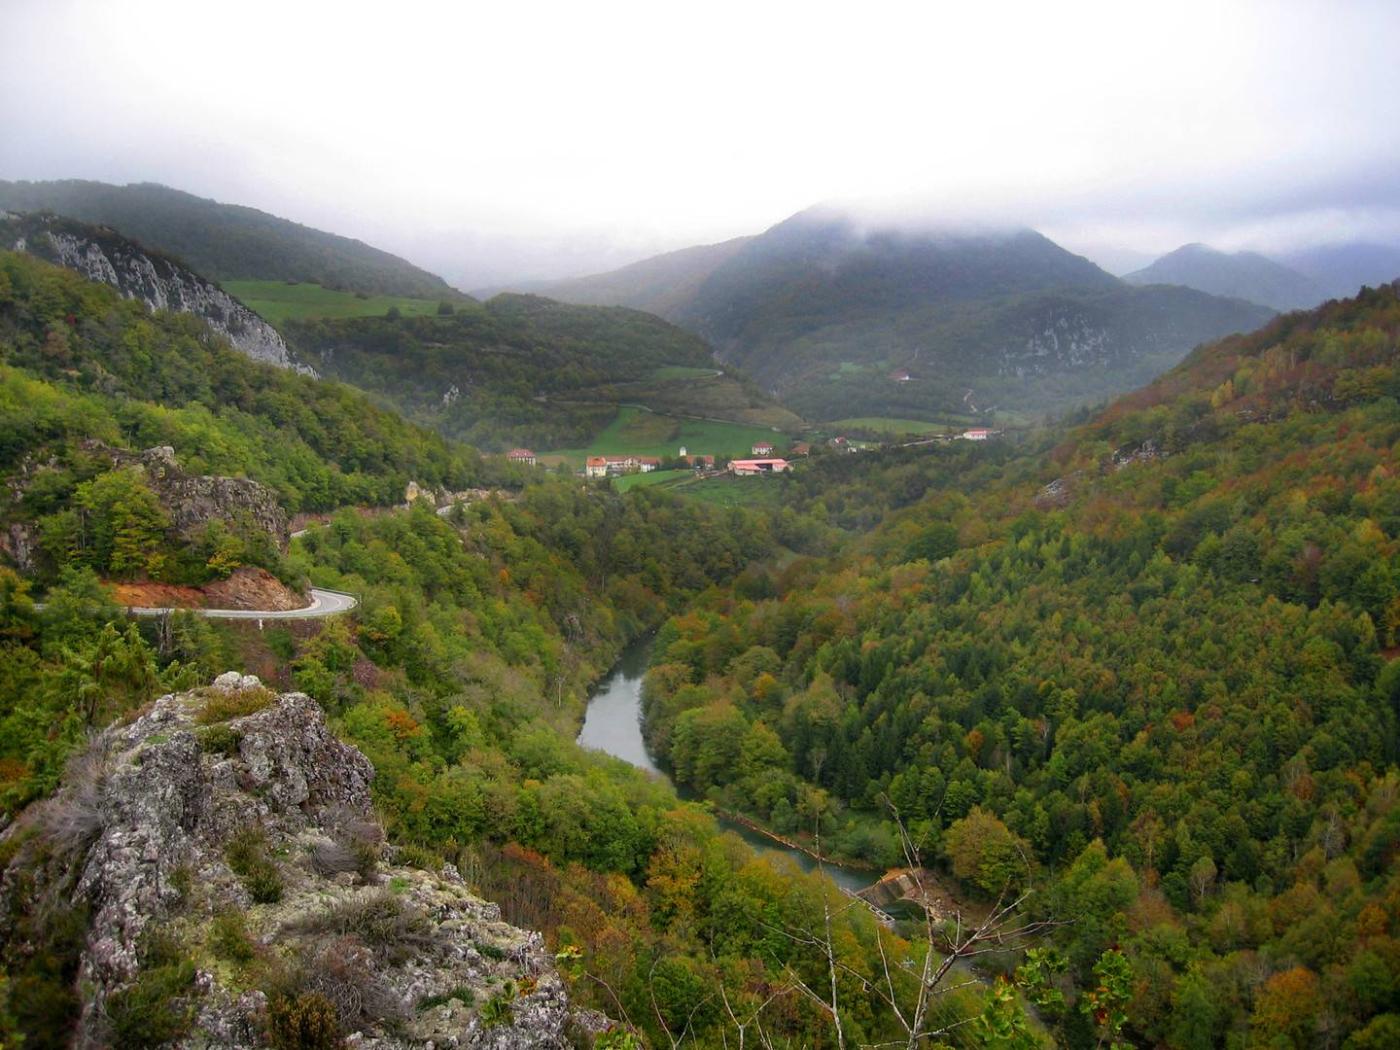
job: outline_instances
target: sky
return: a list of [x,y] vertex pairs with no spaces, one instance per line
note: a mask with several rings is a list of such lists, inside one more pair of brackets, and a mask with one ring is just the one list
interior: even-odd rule
[[883,222],[1023,222],[1118,272],[1189,241],[1270,251],[1359,237],[1400,243],[1400,2],[947,3],[691,2],[450,3],[293,0],[0,0],[0,178],[154,181],[364,239],[470,287],[598,271],[662,250],[755,233],[816,202],[838,203]]

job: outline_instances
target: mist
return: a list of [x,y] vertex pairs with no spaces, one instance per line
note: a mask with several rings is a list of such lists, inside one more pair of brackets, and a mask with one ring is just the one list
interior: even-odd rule
[[6,0],[0,21],[0,178],[154,181],[367,240],[470,287],[599,271],[660,251],[757,232],[816,202],[830,202],[875,223],[1028,225],[1102,262],[1152,256],[1188,241],[1271,250],[1359,237],[1400,243],[1400,6],[1388,3],[984,5],[974,12],[924,4],[653,4],[209,3]]

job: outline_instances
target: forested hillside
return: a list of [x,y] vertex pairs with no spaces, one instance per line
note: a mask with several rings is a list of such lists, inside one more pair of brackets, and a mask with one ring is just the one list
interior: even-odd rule
[[[779,1041],[830,1046],[837,1017],[847,1039],[872,1041],[901,1031],[874,978],[882,956],[935,958],[930,948],[883,930],[823,881],[771,866],[660,782],[573,744],[587,688],[626,641],[776,549],[766,521],[643,491],[624,496],[572,480],[492,473],[472,452],[380,412],[354,391],[248,361],[190,316],[148,312],[111,290],[23,255],[0,254],[0,444],[6,480],[5,524],[36,528],[42,540],[31,569],[0,566],[0,802],[9,831],[0,850],[7,904],[0,935],[0,1039],[36,1048],[64,1047],[89,992],[76,971],[98,907],[80,880],[105,790],[102,729],[128,720],[165,692],[197,689],[231,666],[253,671],[276,688],[304,690],[322,704],[340,734],[369,756],[395,862],[439,872],[448,860],[516,920],[543,931],[575,998],[616,1018],[613,1046],[661,1045],[676,1031],[707,1047],[759,1025]],[[288,970],[253,932],[307,859],[230,847],[227,860],[247,884],[212,923],[192,923],[185,908],[194,880],[140,906],[150,941],[106,1004],[113,1046],[143,1046],[202,1034],[200,967],[214,967],[232,987],[285,1006]],[[186,614],[130,621],[105,586],[114,579],[159,579],[171,572],[220,573],[265,553],[286,576],[354,590],[363,602],[351,617],[290,625],[223,624]],[[282,556],[252,535],[175,537],[141,471],[115,467],[110,453],[165,443],[191,468],[257,477],[290,508],[344,508]],[[358,970],[314,971],[338,997],[296,998],[326,1044],[439,1003],[360,998]],[[927,1012],[927,1028],[976,1024],[980,1042],[1030,1024],[1014,997],[961,987]],[[505,482],[517,488],[440,518],[427,506],[375,514],[346,504],[397,501],[407,477],[453,486]],[[259,689],[201,713],[196,742],[206,764],[241,746],[238,718],[265,700]],[[344,960],[383,951],[404,962],[421,946],[413,929],[391,924],[342,929],[335,943]],[[489,1029],[528,988],[501,987],[489,1002],[461,1001]],[[809,991],[839,976],[839,1000],[828,1008]],[[51,866],[62,894],[40,896],[37,867]],[[911,977],[895,974],[893,990],[911,1002],[920,997]],[[295,1047],[275,1020],[253,1037]],[[66,771],[69,792],[61,803],[46,801]],[[372,880],[375,860],[354,861]]]
[[50,211],[66,217],[112,227],[151,248],[172,255],[212,280],[256,279],[302,281],[344,290],[432,298],[464,298],[441,279],[402,259],[360,241],[321,231],[245,206],[225,204],[152,183],[117,185],[90,181],[0,182],[0,208],[16,211]]
[[[715,363],[704,341],[654,316],[626,308],[572,306],[536,296],[500,295],[484,304],[460,304],[430,317],[391,316],[287,323],[290,341],[319,371],[357,385],[413,419],[448,435],[496,451],[522,444],[545,449],[586,445],[615,416],[618,403],[643,392],[623,386],[649,380],[662,369],[703,369]],[[772,407],[769,398],[755,390],[745,393],[744,404],[714,405],[698,401],[690,410],[721,415],[753,404]],[[684,384],[673,384],[671,408],[687,409]]]
[[[1400,663],[1393,662],[1400,610],[1400,483],[1394,460],[1400,422],[1400,286],[1388,286],[1202,349],[1167,376],[1073,431],[1052,451],[1018,457],[1008,449],[899,454],[842,469],[856,498],[842,501],[837,479],[821,502],[859,508],[861,489],[925,493],[841,557],[752,574],[666,625],[648,681],[647,733],[683,785],[793,835],[820,835],[825,847],[894,863],[900,821],[922,853],[973,893],[994,897],[1009,883],[1043,886],[1039,907],[1074,922],[1061,936],[1075,981],[1092,983],[1091,961],[1116,944],[1132,966],[1128,1032],[1146,1046],[1390,1046],[1400,1028],[1397,853],[1399,849]],[[1060,1020],[1066,1041],[1089,1046],[1072,1012]]]

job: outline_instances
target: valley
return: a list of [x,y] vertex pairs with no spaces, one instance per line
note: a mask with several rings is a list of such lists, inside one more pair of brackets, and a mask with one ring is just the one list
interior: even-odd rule
[[[0,1042],[189,1045],[220,1025],[251,1045],[309,1046],[287,1018],[314,1018],[327,1046],[467,1032],[477,1045],[624,1048],[728,1045],[760,1022],[770,1045],[925,1045],[955,1030],[968,1046],[1382,1046],[1394,1025],[1400,809],[1400,473],[1400,283],[1287,314],[1179,285],[1129,286],[1030,230],[972,236],[863,231],[819,212],[750,238],[602,282],[614,291],[642,272],[673,321],[633,308],[503,293],[484,302],[444,291],[377,253],[276,226],[277,266],[214,281],[120,230],[53,216],[4,218],[15,251],[0,251],[0,866]],[[748,458],[762,444],[796,464],[786,474],[705,476],[679,455]],[[116,840],[160,843],[160,860],[128,878]],[[655,470],[597,477],[582,468],[601,456],[655,459]],[[908,900],[914,872],[931,887],[931,912]],[[114,893],[157,885],[107,920]],[[339,772],[323,785],[303,756],[314,752]]]

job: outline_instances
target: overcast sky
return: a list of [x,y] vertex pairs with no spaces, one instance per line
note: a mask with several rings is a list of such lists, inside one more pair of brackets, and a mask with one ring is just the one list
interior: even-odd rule
[[366,239],[467,284],[601,269],[652,251],[758,231],[817,201],[852,201],[878,216],[1025,222],[1104,261],[1167,250],[1189,240],[1267,248],[1360,235],[1400,242],[1400,2],[1077,3],[675,2],[478,3],[135,0],[0,0],[0,178],[156,181]]

